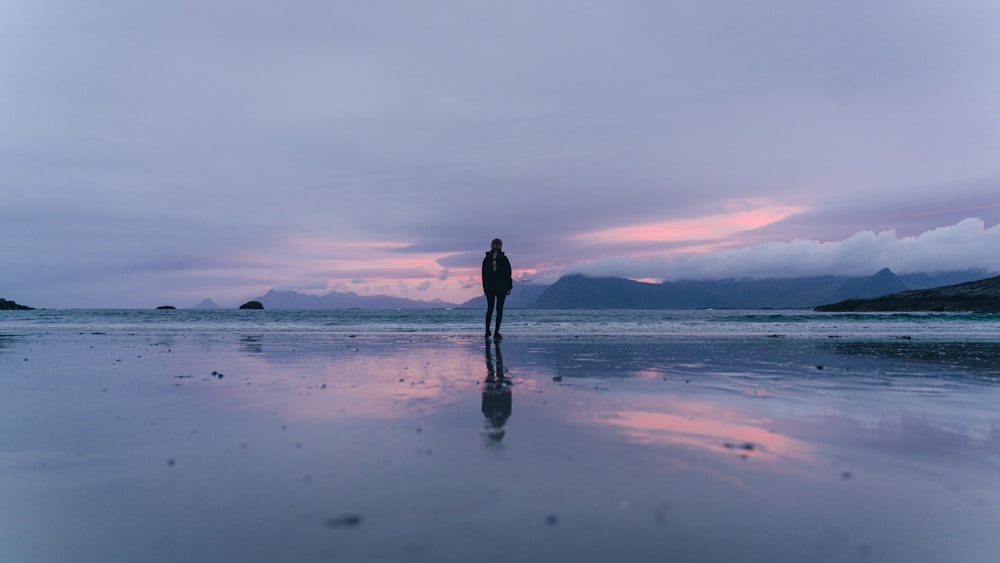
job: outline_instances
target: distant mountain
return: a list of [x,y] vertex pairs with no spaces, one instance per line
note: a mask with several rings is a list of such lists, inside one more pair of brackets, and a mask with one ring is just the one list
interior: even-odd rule
[[562,309],[587,308],[625,309],[636,308],[672,308],[678,306],[677,298],[681,296],[671,296],[661,291],[661,284],[652,284],[614,277],[593,278],[580,275],[569,275],[561,278],[554,284],[544,290],[533,305],[534,308]]
[[844,282],[834,295],[835,299],[864,298],[873,298],[900,292],[907,289],[906,285],[889,268],[884,268],[871,277],[850,279]]
[[[510,295],[505,299],[505,308],[527,308],[532,307],[539,297],[549,286],[545,285],[525,284],[515,283],[514,287]],[[459,305],[464,308],[486,308],[486,300],[485,295],[480,295]]]
[[997,274],[981,269],[969,269],[963,270],[944,272],[923,273],[907,274],[899,276],[905,285],[905,289],[925,289],[959,284],[972,281],[977,281],[991,277]]
[[192,308],[195,309],[220,309],[223,308],[212,300],[206,298]]
[[352,292],[347,293],[331,292],[322,296],[315,296],[289,291],[278,291],[272,289],[262,296],[255,299],[263,304],[266,309],[347,309],[352,308],[385,309],[410,308],[415,309],[442,308],[453,308],[459,305],[438,300],[424,301],[382,295],[372,296],[361,296]]
[[894,294],[871,299],[851,299],[832,304],[819,306],[814,310],[825,312],[882,311],[961,311],[991,313],[1000,312],[1000,275],[992,278],[935,288],[905,291]]
[[839,289],[847,279],[832,276],[786,279],[752,280],[716,280],[663,282],[658,284],[638,282],[621,278],[591,278],[577,275],[563,277],[545,291],[533,305],[538,308],[692,309],[697,308],[807,308],[823,302]]
[[[665,282],[659,284],[638,282],[622,278],[592,278],[579,275],[565,276],[543,291],[530,306],[534,308],[673,309],[716,308],[811,308],[819,304],[851,298],[872,298],[913,288],[888,269],[884,269],[868,277],[821,276],[781,279],[693,280]],[[922,274],[915,278],[917,282],[943,278],[945,274]],[[952,274],[957,277],[976,275],[972,272]]]
[[[981,270],[897,275],[887,268],[869,276],[859,277],[837,276],[820,276],[780,279],[687,280],[658,283],[646,283],[620,278],[593,278],[580,275],[565,276],[550,286],[527,283],[516,283],[505,305],[510,308],[627,309],[764,308],[812,308],[818,305],[850,299],[872,298],[914,289],[920,289],[981,279],[990,275]],[[332,292],[321,296],[272,289],[257,299],[267,309],[342,309],[357,308],[380,309],[485,308],[485,297],[480,295],[459,305],[439,300],[425,301],[383,295],[363,296],[353,293]],[[207,298],[194,308],[219,307]]]

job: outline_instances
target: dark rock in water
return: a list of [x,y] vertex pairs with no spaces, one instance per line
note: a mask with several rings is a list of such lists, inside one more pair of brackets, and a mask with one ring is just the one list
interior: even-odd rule
[[0,310],[33,310],[33,308],[27,306],[21,305],[13,301],[9,301],[5,299],[0,298]]
[[925,311],[938,312],[962,312],[995,313],[1000,312],[1000,276],[981,280],[928,289],[906,291],[872,299],[851,299],[832,304],[816,306],[815,311],[826,312]]
[[261,310],[265,308],[262,303],[258,301],[249,301],[238,308],[242,309]]
[[155,309],[160,310],[175,310],[176,308],[175,306],[165,305],[163,306],[159,306]]

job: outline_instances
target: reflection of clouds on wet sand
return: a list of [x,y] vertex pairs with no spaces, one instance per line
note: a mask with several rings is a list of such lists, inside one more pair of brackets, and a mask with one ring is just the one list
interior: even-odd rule
[[[831,448],[840,448],[846,451],[869,451],[881,456],[937,462],[943,459],[962,460],[967,463],[991,465],[1000,469],[997,459],[1000,454],[1000,418],[965,422],[945,420],[927,413],[887,412],[874,420],[866,413],[840,412],[833,410],[810,415],[802,413],[784,418],[769,418],[742,411],[722,403],[673,397],[661,398],[655,403],[646,400],[632,408],[596,414],[592,420],[616,429],[634,443],[730,456],[773,464],[770,471],[781,473],[791,468],[784,463],[792,462],[816,465],[829,460]],[[679,456],[689,455],[674,451]]]
[[598,421],[619,429],[630,439],[642,444],[677,446],[728,455],[735,453],[741,457],[770,462],[799,461],[815,461],[813,450],[807,443],[780,434],[765,426],[774,421],[754,418],[724,405],[707,402],[669,398],[662,401],[660,411],[628,410],[597,416]]
[[[0,544],[18,560],[108,560],[108,547],[130,560],[156,559],[166,540],[208,560],[680,561],[991,561],[999,550],[1000,462],[1000,389],[982,377],[961,378],[947,364],[922,363],[919,371],[909,359],[849,355],[820,343],[771,340],[618,342],[610,339],[570,344],[507,336],[500,355],[479,336],[456,337],[210,333],[176,335],[171,342],[127,335],[4,340],[0,361],[12,374],[0,379],[0,421],[8,428],[0,458],[0,474],[13,485],[0,490]],[[507,434],[483,448],[484,425]]]
[[926,412],[922,413],[904,411],[896,413],[886,413],[876,419],[869,420],[864,417],[842,412],[828,412],[816,417],[794,420],[795,432],[801,439],[858,450],[866,450],[918,460],[938,461],[944,459],[976,463],[985,462],[1000,467],[1000,417],[984,418],[964,422]]
[[[989,402],[974,391],[990,380],[992,363],[1000,357],[991,343],[913,343],[908,341],[872,342],[785,341],[777,339],[734,339],[713,341],[626,342],[617,347],[604,342],[559,343],[547,350],[536,344],[534,359],[558,378],[559,387],[590,408],[581,420],[612,429],[632,443],[657,449],[677,466],[698,467],[725,478],[726,471],[719,471],[726,458],[750,461],[754,470],[779,475],[802,471],[829,474],[835,464],[864,458],[862,465],[925,462],[937,464],[944,458],[997,465],[999,417],[981,416],[990,409]],[[853,475],[853,470],[840,470],[835,475]],[[995,395],[993,387],[982,388]]]
[[[392,418],[430,413],[446,404],[465,399],[466,389],[475,387],[482,371],[475,351],[466,346],[413,346],[406,341],[374,341],[357,338],[333,338],[323,337],[301,338],[292,345],[281,338],[252,340],[254,360],[241,362],[241,375],[268,394],[260,399],[289,420],[316,420],[355,417]],[[246,341],[241,340],[241,352],[250,353]]]

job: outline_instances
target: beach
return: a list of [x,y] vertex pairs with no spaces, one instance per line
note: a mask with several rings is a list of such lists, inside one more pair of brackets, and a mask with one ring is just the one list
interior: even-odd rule
[[500,344],[457,330],[432,333],[323,331],[75,330],[7,330],[0,342],[0,561],[993,561],[1000,550],[1000,349],[991,339],[962,342],[909,338],[791,338],[776,334],[725,336],[518,333],[516,325]]

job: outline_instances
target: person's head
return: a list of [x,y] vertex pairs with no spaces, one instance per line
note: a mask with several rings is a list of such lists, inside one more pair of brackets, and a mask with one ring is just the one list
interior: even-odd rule
[[496,238],[492,240],[491,245],[491,249],[494,250],[501,250],[503,244],[501,239],[497,238]]

